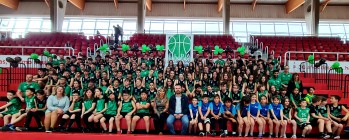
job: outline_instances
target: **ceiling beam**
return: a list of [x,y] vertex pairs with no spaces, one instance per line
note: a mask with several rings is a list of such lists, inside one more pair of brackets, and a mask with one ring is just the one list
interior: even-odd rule
[[50,0],[44,0],[48,7],[50,7]]
[[184,0],[184,1],[183,5],[184,3],[183,7],[185,11],[186,8],[186,0]]
[[220,12],[221,12],[223,8],[224,0],[218,0],[218,7],[217,11]]
[[257,0],[254,0],[252,4],[252,11],[254,11],[256,7]]
[[85,6],[85,0],[69,0],[69,2],[73,4],[73,5],[81,10],[84,10]]
[[327,6],[328,4],[331,0],[327,0],[323,2],[320,7],[321,7],[320,13],[321,12],[323,12]]
[[286,13],[288,14],[295,10],[305,3],[305,0],[288,0],[285,5]]
[[146,0],[146,6],[147,8],[151,13],[152,9],[152,0]]
[[17,10],[19,5],[19,0],[0,0],[0,4],[1,4],[7,7],[12,9]]
[[119,5],[118,0],[114,0],[114,5],[117,10],[118,7],[118,3]]

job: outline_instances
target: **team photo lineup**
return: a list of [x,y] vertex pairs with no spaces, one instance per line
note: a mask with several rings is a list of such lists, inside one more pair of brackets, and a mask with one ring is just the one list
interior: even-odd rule
[[[339,139],[343,131],[349,131],[349,112],[344,105],[338,104],[342,97],[335,95],[329,97],[315,96],[316,88],[303,88],[302,81],[297,73],[290,73],[288,65],[281,67],[278,61],[271,56],[267,60],[259,59],[251,55],[246,59],[239,55],[234,58],[229,54],[225,60],[221,54],[215,54],[217,59],[210,55],[206,59],[196,54],[192,62],[185,64],[181,61],[168,60],[168,63],[154,51],[143,52],[141,57],[129,57],[126,52],[120,56],[97,51],[95,58],[77,57],[65,57],[61,55],[56,59],[49,57],[45,67],[38,70],[36,75],[26,74],[26,80],[19,85],[17,91],[7,91],[8,103],[0,107],[0,116],[4,121],[3,131],[20,131],[65,132],[131,134],[175,134],[199,136],[215,136],[219,137],[234,136],[238,137],[305,138],[312,131],[319,131],[318,137],[325,139]],[[135,130],[140,119],[144,119],[145,130]],[[178,119],[181,123],[180,133],[176,131],[174,123]],[[37,128],[29,127],[33,117],[36,122]],[[292,126],[292,133],[286,135],[286,126]],[[17,126],[17,123],[24,120],[24,126]],[[127,129],[121,128],[121,123],[126,123]],[[149,129],[152,123],[155,130]]]

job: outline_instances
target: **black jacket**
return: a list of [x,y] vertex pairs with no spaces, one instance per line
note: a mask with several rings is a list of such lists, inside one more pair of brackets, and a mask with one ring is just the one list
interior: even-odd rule
[[[189,114],[189,100],[187,96],[186,98],[186,96],[182,94],[181,97],[181,102],[182,112],[181,114],[185,115]],[[176,99],[176,95],[175,95],[171,96],[171,97],[169,101],[169,113],[173,115],[174,113],[175,115]]]
[[[295,83],[292,79],[291,81],[289,81],[287,89],[288,93],[288,95],[293,94],[293,91],[296,87]],[[299,91],[300,92],[304,93],[303,92],[303,85],[301,80],[299,83],[300,88]]]

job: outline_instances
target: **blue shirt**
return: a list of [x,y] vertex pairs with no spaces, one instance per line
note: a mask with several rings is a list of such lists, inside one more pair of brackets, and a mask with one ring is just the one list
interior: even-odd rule
[[251,101],[250,106],[250,112],[252,116],[257,117],[259,117],[257,115],[259,110],[261,109],[261,105],[257,102],[253,103]]
[[198,105],[200,108],[201,106],[201,111],[203,116],[206,114],[209,108],[209,104],[211,103],[207,102],[209,103],[204,103],[200,101]]
[[211,102],[209,106],[210,110],[212,110],[215,115],[218,115],[219,114],[223,104],[220,102],[219,102],[217,106],[216,103],[212,102]]
[[[283,105],[279,103],[280,104],[274,105],[276,104],[272,103],[269,105],[269,110],[273,110],[275,115],[277,118],[281,118],[280,115],[280,113],[283,109]],[[272,114],[271,115],[272,117]]]
[[269,108],[269,106],[267,103],[266,105],[262,106],[264,105],[261,105],[260,114],[264,116],[265,117],[267,117],[268,112]]
[[225,113],[223,112],[227,111],[231,112],[234,117],[237,113],[236,112],[236,107],[233,105],[230,106],[230,108],[228,108],[224,105],[223,105],[220,110],[221,113]]
[[[193,104],[189,104],[189,109],[192,110],[193,117],[196,118],[196,116],[198,109],[198,105],[194,106]],[[190,114],[189,115],[190,117]]]
[[236,110],[240,110],[240,114],[242,118],[243,117],[246,117],[248,112],[250,111],[250,105],[246,106],[245,105],[241,108],[243,109],[241,111],[240,109],[240,105],[239,103],[236,107]]

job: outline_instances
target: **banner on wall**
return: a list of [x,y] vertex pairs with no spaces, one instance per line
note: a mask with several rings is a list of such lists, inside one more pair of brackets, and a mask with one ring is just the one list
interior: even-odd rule
[[[308,71],[312,71],[312,70],[314,66],[315,65],[308,65],[307,67],[303,65],[301,69],[300,68],[300,64],[305,61],[290,60],[288,63],[289,69],[290,67],[290,72],[293,73],[298,73],[302,71],[303,71],[303,72],[307,70]],[[340,67],[344,68],[343,69],[343,74],[349,74],[349,62],[345,62],[341,61],[338,63],[340,63]],[[331,67],[333,63],[338,62],[336,61],[326,61],[326,62],[328,65],[328,70],[330,70],[330,66]],[[315,71],[318,72],[323,72],[321,71]],[[321,66],[321,67],[325,67],[323,66],[325,65]]]
[[193,39],[194,41],[193,35],[177,34],[173,35],[166,35],[166,43],[165,66],[167,66],[169,60],[173,60],[173,64],[177,64],[178,61],[183,61],[184,65],[189,65],[189,64],[193,59]]
[[[14,58],[18,56],[18,55],[0,55],[0,67],[10,67],[10,62],[9,64],[6,60],[7,57],[10,57]],[[33,67],[35,68],[39,68],[39,65],[32,65],[33,62],[32,61],[28,61],[28,57],[29,58],[31,57],[28,55],[22,55],[18,57],[21,57],[22,59],[21,63],[22,63],[26,64],[27,68]],[[46,61],[43,61],[42,64],[46,64]],[[39,59],[41,59],[41,56],[39,56]]]

